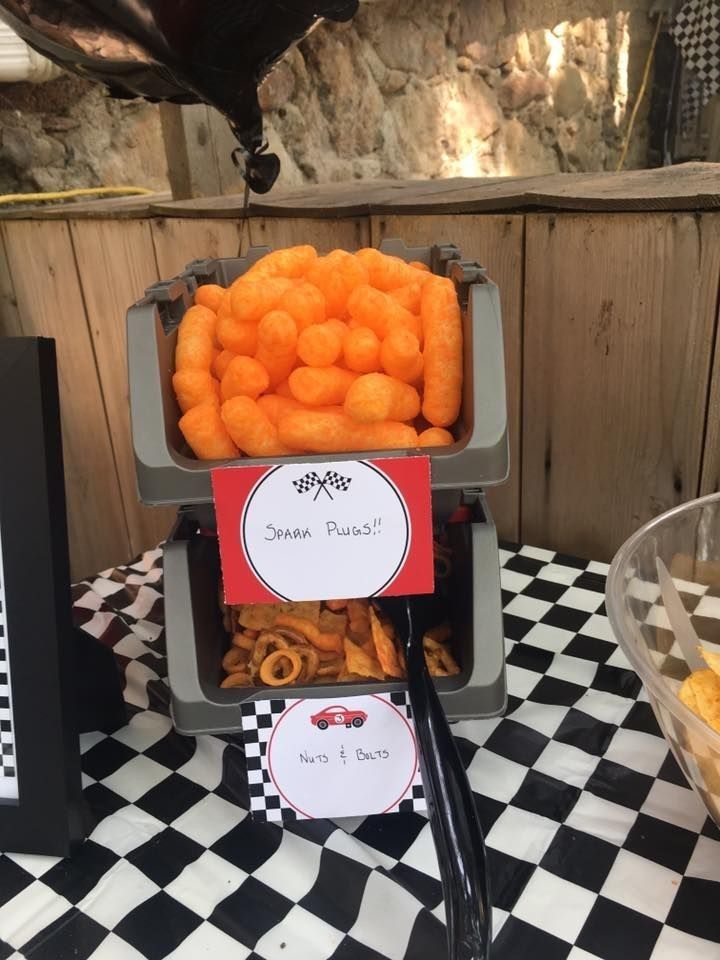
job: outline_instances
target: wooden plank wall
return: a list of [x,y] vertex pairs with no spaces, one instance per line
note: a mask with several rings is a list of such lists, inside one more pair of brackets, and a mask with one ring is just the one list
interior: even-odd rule
[[720,213],[426,215],[406,214],[317,219],[295,217],[255,218],[244,224],[230,218],[4,221],[0,231],[0,334],[47,335],[57,338],[73,577],[81,577],[120,562],[159,541],[170,527],[173,510],[138,505],[128,419],[124,310],[158,277],[171,277],[194,257],[233,256],[251,244],[277,246],[310,241],[323,251],[339,245],[352,249],[395,235],[416,243],[453,241],[466,257],[481,260],[501,287],[511,439],[511,478],[488,495],[501,536],[599,559],[609,559],[622,540],[648,518],[673,504],[720,488],[720,339],[717,335],[720,264]]
[[629,533],[658,513],[698,495],[699,489],[720,270],[720,217],[677,214],[580,215],[532,215],[527,218],[524,331],[525,351],[523,442],[522,536],[526,541],[606,560]]

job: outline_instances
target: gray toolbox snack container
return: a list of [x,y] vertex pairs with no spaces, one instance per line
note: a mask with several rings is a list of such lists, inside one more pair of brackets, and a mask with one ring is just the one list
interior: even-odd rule
[[[217,539],[201,534],[193,507],[179,512],[178,521],[164,549],[165,622],[168,640],[168,665],[173,723],[182,734],[215,734],[239,732],[242,702],[278,695],[302,698],[331,697],[342,703],[343,697],[399,691],[407,688],[403,681],[315,684],[308,686],[219,688],[222,677],[221,661],[230,641],[223,625],[218,600],[220,569]],[[453,633],[451,642],[462,672],[456,677],[436,678],[436,685],[448,719],[457,720],[496,716],[504,711],[506,704],[505,666],[496,529],[481,492],[468,490],[462,499],[470,506],[472,521],[447,525],[453,554],[448,607]]]
[[[180,414],[172,387],[177,327],[199,284],[214,283],[227,287],[270,249],[254,248],[243,258],[194,261],[179,278],[153,285],[144,298],[127,311],[128,355],[132,433],[140,501],[150,505],[207,503],[212,501],[210,470],[219,463],[197,460],[185,443],[177,425]],[[457,443],[431,454],[432,490],[450,490],[499,484],[508,477],[508,446],[504,357],[499,292],[479,264],[463,262],[455,245],[408,247],[400,240],[385,240],[379,249],[408,261],[423,261],[437,273],[453,277],[463,306],[464,350],[464,380],[461,413],[456,429]],[[332,455],[324,454],[261,460],[222,461],[222,465],[327,461],[340,461],[353,454]],[[358,453],[363,458],[383,458],[418,454],[416,449]]]

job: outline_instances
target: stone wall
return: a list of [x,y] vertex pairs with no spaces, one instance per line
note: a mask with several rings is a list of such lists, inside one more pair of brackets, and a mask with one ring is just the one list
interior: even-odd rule
[[46,84],[0,84],[0,192],[52,191],[71,188],[121,184],[145,186],[158,190],[168,190],[165,154],[157,107],[141,101],[122,101],[109,99],[98,85],[68,75]]
[[[528,174],[562,171],[613,169],[616,164],[629,112],[628,98],[637,92],[651,35],[647,0],[626,0],[619,9],[616,0],[418,0],[380,0],[364,5],[351,24],[326,26],[315,31],[274,70],[262,89],[271,142],[281,141],[288,155],[284,169],[285,181]],[[646,144],[642,112],[626,165],[644,167]]]
[[[648,49],[652,26],[647,16],[649,0],[569,0],[374,0],[364,3],[354,21],[345,25],[322,24],[278,65],[260,89],[269,140],[283,159],[282,184],[351,179],[532,174],[559,171],[613,169]],[[99,88],[70,77],[39,87],[6,85],[0,89],[0,191],[48,189],[131,182],[167,190],[165,161],[157,109],[147,104],[108,100]],[[643,110],[626,160],[629,167],[645,166],[646,139]]]

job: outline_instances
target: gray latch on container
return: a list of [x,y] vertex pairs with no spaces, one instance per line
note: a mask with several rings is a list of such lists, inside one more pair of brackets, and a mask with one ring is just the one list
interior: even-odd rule
[[167,333],[180,323],[185,313],[192,303],[192,298],[196,285],[190,282],[190,278],[176,278],[172,280],[157,282],[146,290],[146,299],[157,306],[165,332]]
[[182,278],[188,282],[195,281],[195,286],[200,285],[204,282],[209,282],[216,275],[218,268],[218,261],[216,257],[209,259],[197,259],[188,264],[182,274]]
[[448,263],[461,259],[461,254],[459,248],[454,244],[438,244],[431,247],[430,258],[430,267],[432,272],[439,275],[448,275]]
[[470,285],[487,282],[487,269],[483,267],[476,261],[464,261],[458,260],[450,263],[449,270],[449,276],[455,285],[459,301],[463,308],[467,307]]

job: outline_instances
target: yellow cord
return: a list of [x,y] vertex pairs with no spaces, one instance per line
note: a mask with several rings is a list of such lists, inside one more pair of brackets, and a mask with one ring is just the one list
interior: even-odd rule
[[639,108],[645,94],[655,50],[664,17],[662,12],[657,15],[655,28],[645,65],[641,84],[633,107],[628,125],[622,145],[621,154],[616,167],[616,172],[621,171],[624,165],[632,133]]
[[0,204],[23,203],[64,200],[88,196],[142,195],[149,195],[155,193],[151,189],[135,186],[118,186],[114,187],[80,188],[54,192],[24,193],[0,195]]

